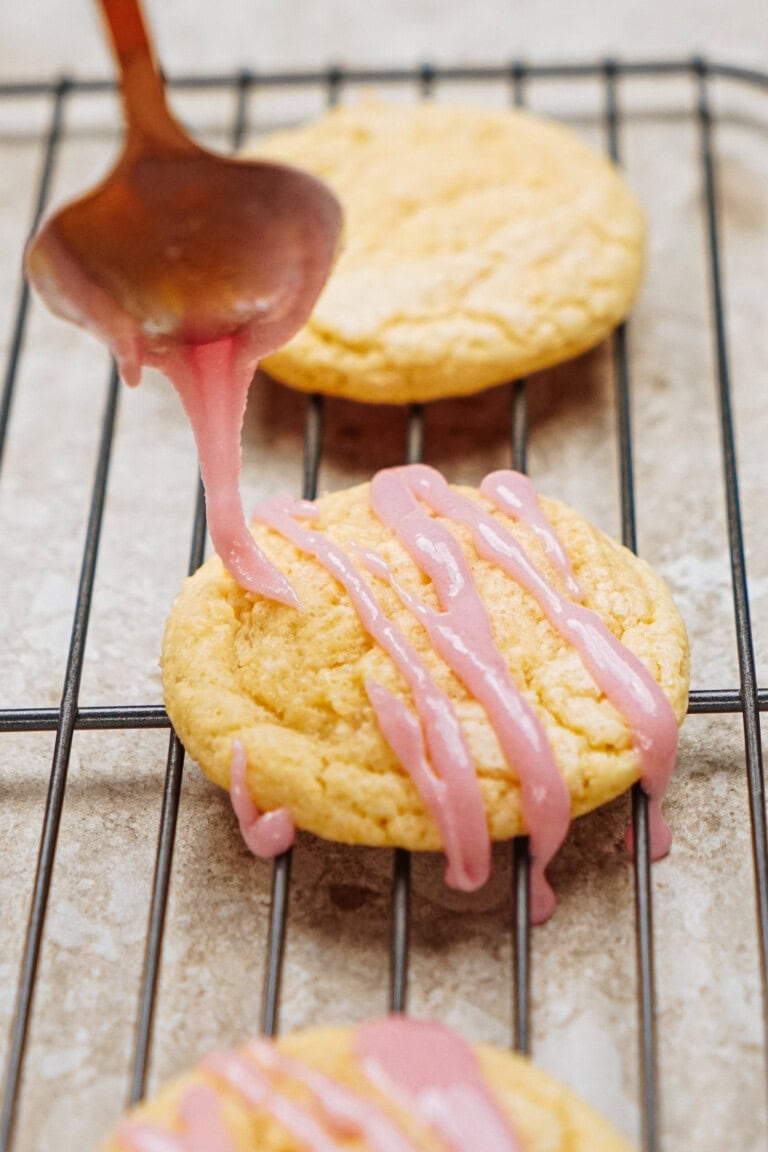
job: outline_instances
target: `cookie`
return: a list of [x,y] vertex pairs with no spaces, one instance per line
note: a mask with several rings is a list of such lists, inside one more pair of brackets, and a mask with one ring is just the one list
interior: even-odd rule
[[397,1016],[368,1021],[355,1030],[327,1028],[297,1033],[274,1043],[264,1040],[252,1041],[233,1051],[215,1053],[194,1070],[167,1086],[156,1098],[132,1112],[103,1147],[102,1152],[297,1152],[347,1149],[351,1152],[476,1152],[481,1148],[498,1152],[630,1152],[628,1143],[605,1121],[567,1089],[521,1057],[483,1045],[472,1048],[444,1026]]
[[[450,487],[435,469],[417,465],[380,471],[371,483],[325,496],[314,504],[276,496],[257,508],[252,530],[266,557],[288,581],[302,606],[294,609],[242,590],[214,556],[185,584],[169,616],[163,644],[162,667],[166,708],[185,748],[214,782],[232,791],[242,828],[258,837],[260,810],[320,836],[348,843],[447,851],[449,882],[468,891],[481,885],[489,873],[489,842],[528,833],[532,851],[535,919],[552,911],[542,872],[566,834],[569,820],[619,795],[640,777],[650,796],[656,856],[668,847],[657,807],[676,757],[677,728],[687,705],[688,649],[685,629],[663,581],[648,566],[559,502],[537,497],[527,478],[514,472],[493,473],[476,489]],[[290,833],[272,846],[276,852],[290,843]]]
[[368,102],[335,110],[318,122],[265,138],[252,154],[304,167],[327,182],[342,202],[345,216],[343,251],[307,325],[282,349],[263,361],[269,374],[293,387],[371,402],[409,402],[471,393],[571,358],[600,342],[625,317],[637,292],[643,268],[643,214],[617,169],[567,128],[518,110],[494,111],[421,103],[406,108]]

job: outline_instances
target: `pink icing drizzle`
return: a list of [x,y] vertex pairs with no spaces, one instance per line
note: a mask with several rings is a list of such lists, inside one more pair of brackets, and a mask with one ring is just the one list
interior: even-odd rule
[[155,1124],[141,1121],[128,1121],[120,1126],[115,1135],[115,1141],[131,1152],[185,1152],[184,1139]]
[[[257,1110],[266,1111],[294,1137],[302,1146],[314,1152],[339,1152],[340,1146],[313,1116],[307,1113],[301,1104],[274,1090],[269,1078],[255,1064],[239,1052],[220,1052],[208,1057],[203,1066],[224,1081],[246,1104]],[[225,1152],[214,1146],[209,1152]]]
[[[669,850],[671,834],[661,815],[660,802],[674,766],[678,735],[677,723],[669,703],[656,682],[641,662],[613,636],[596,613],[568,600],[553,588],[516,541],[497,521],[472,500],[449,487],[439,473],[423,465],[393,471],[408,472],[411,491],[434,510],[470,528],[474,545],[479,555],[497,564],[533,596],[549,621],[562,637],[572,644],[602,691],[624,717],[632,731],[633,742],[641,761],[641,782],[650,799],[651,854],[657,859]],[[498,472],[485,479],[482,488],[485,495],[505,508],[504,487],[514,483],[515,473]]]
[[480,490],[508,515],[527,524],[541,542],[548,557],[563,578],[570,598],[577,601],[583,601],[583,592],[576,578],[566,552],[554,529],[541,510],[536,491],[530,479],[522,473],[504,469],[490,474],[482,482]]
[[207,1085],[197,1084],[189,1088],[180,1100],[178,1113],[182,1126],[182,1134],[172,1133],[153,1123],[140,1121],[131,1121],[123,1124],[116,1134],[116,1140],[131,1152],[238,1152],[222,1123],[219,1113],[219,1100],[214,1090]]
[[433,766],[427,764],[419,722],[408,718],[408,710],[381,686],[366,686],[385,735],[389,732],[403,758],[404,766],[413,773],[414,783],[440,829],[448,864],[446,876],[449,884],[466,891],[477,889],[487,880],[490,868],[490,849],[486,820],[474,765],[451,701],[432,679],[413,646],[384,614],[370,589],[342,549],[319,532],[298,525],[293,517],[316,518],[317,512],[311,503],[280,496],[264,501],[254,512],[254,519],[273,528],[324,565],[346,590],[366,631],[388,652],[410,686]]
[[316,1105],[327,1123],[340,1135],[358,1135],[364,1137],[373,1152],[417,1152],[416,1147],[404,1135],[392,1120],[373,1104],[346,1087],[295,1059],[286,1056],[266,1040],[253,1040],[246,1046],[249,1055],[268,1070],[302,1083],[312,1094]]
[[415,467],[382,471],[371,482],[370,503],[377,516],[390,527],[416,563],[432,580],[442,611],[438,612],[394,584],[402,601],[424,626],[437,652],[487,712],[508,763],[516,768],[520,777],[522,813],[530,839],[532,858],[531,878],[532,918],[536,924],[548,918],[554,909],[554,896],[543,872],[567,834],[570,818],[570,797],[539,719],[515,686],[505,662],[496,645],[488,615],[459,542],[448,529],[425,512],[415,497],[423,494],[418,484],[423,471]]
[[[467,498],[452,492],[438,474],[432,472],[441,495],[435,509],[445,510],[472,529],[474,543],[480,555],[496,562],[534,597],[552,626],[578,651],[585,666],[607,698],[625,719],[632,733],[633,744],[640,758],[642,785],[649,798],[651,852],[654,860],[664,856],[671,846],[671,831],[661,815],[660,805],[675,763],[679,729],[670,704],[655,680],[637,657],[616,639],[596,613],[563,597],[543,577],[509,533]],[[514,479],[515,473],[497,472],[484,479],[480,490],[503,510],[507,511],[505,490]]]
[[185,1131],[184,1147],[186,1152],[238,1152],[223,1125],[219,1115],[219,1102],[215,1090],[205,1085],[194,1085],[185,1094],[180,1103],[180,1115]]
[[287,809],[281,808],[265,813],[260,812],[251,798],[246,781],[247,760],[244,745],[236,739],[233,743],[230,770],[230,796],[244,842],[251,852],[262,858],[272,858],[285,852],[295,840],[295,828],[291,814]]
[[439,1024],[400,1017],[385,1017],[366,1022],[356,1031],[356,1050],[366,1075],[380,1089],[410,1106],[420,1118],[433,1127],[453,1152],[523,1152],[506,1118],[486,1086],[476,1058],[470,1047],[456,1035]]
[[[484,1083],[480,1068],[470,1046],[442,1025],[392,1016],[369,1021],[356,1031],[355,1052],[367,1077],[379,1090],[436,1132],[453,1152],[522,1152],[508,1121]],[[243,1050],[214,1053],[203,1062],[204,1069],[234,1092],[245,1106],[272,1116],[307,1152],[339,1152],[356,1135],[374,1152],[417,1152],[417,1148],[397,1124],[377,1104],[300,1061],[282,1054],[269,1041],[253,1040]],[[235,1147],[221,1120],[217,1095],[212,1086],[199,1084],[188,1089],[179,1103],[180,1135],[148,1122],[130,1121],[120,1126],[115,1139],[130,1152],[235,1152]],[[311,1101],[299,1101],[278,1090],[272,1077],[288,1078],[310,1090]]]
[[[440,474],[422,464],[378,472],[371,483],[372,510],[388,525],[434,586],[440,606],[439,613],[397,584],[384,560],[376,552],[359,550],[357,556],[369,570],[392,585],[408,609],[423,624],[436,650],[487,711],[508,762],[520,776],[522,813],[532,846],[532,919],[538,923],[550,916],[555,901],[543,872],[565,836],[570,818],[570,800],[540,722],[515,686],[493,638],[492,627],[460,545],[451,532],[421,508],[422,504],[470,529],[477,553],[498,565],[532,595],[553,627],[574,647],[601,690],[627,721],[641,764],[641,782],[650,799],[651,850],[655,859],[668,852],[671,835],[660,813],[660,801],[674,765],[678,736],[676,720],[666,697],[642,663],[614,637],[596,614],[557,592],[509,532],[473,500],[450,488]],[[469,891],[483,883],[488,873],[489,843],[479,790],[465,741],[449,698],[433,682],[415,649],[384,615],[369,587],[342,549],[321,534],[296,524],[296,518],[313,519],[317,514],[312,504],[278,496],[262,504],[254,515],[323,564],[347,591],[364,627],[386,650],[412,689],[416,714],[381,685],[368,681],[365,686],[384,736],[412,778],[441,831],[448,863],[447,881]],[[526,522],[539,537],[571,594],[583,597],[562,545],[543,513],[528,479],[508,470],[488,476],[481,491],[503,511]]]

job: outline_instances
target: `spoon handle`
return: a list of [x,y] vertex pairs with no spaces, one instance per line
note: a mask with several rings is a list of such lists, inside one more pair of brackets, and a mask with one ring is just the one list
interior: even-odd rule
[[97,0],[105,20],[112,47],[120,72],[121,87],[127,131],[126,151],[192,151],[195,147],[170,112],[166,100],[163,82],[158,69],[150,37],[138,0]]

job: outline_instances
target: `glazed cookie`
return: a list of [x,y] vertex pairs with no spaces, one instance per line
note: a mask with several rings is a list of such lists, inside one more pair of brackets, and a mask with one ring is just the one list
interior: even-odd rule
[[542,872],[566,834],[570,819],[616,797],[640,777],[650,796],[655,855],[664,854],[669,840],[657,807],[675,760],[678,724],[687,709],[688,651],[685,629],[664,583],[648,566],[560,503],[537,498],[528,479],[515,472],[493,473],[478,490],[450,487],[434,469],[417,465],[380,471],[369,484],[326,496],[312,504],[287,497],[273,497],[257,508],[252,531],[266,558],[288,580],[301,606],[295,609],[246,592],[235,583],[215,556],[187,580],[171,612],[164,638],[162,664],[166,708],[186,749],[215,783],[230,789],[247,840],[257,853],[275,853],[290,844],[293,825],[340,842],[446,850],[448,883],[469,891],[489,876],[489,842],[528,832],[531,845],[534,919],[544,919],[553,906]]
[[286,346],[263,362],[268,372],[290,386],[372,402],[420,401],[471,393],[568,359],[600,342],[626,315],[639,287],[643,261],[643,216],[617,169],[566,128],[517,110],[493,111],[423,103],[405,108],[367,102],[333,111],[318,123],[265,138],[253,154],[299,165],[326,180],[344,205],[345,235],[342,254],[307,325]]
[[324,1152],[347,1149],[351,1152],[524,1152],[630,1152],[629,1145],[611,1126],[570,1092],[521,1057],[485,1046],[471,1047],[444,1026],[397,1016],[368,1021],[355,1029],[320,1029],[287,1037],[274,1044],[265,1040],[250,1041],[237,1050],[215,1053],[192,1072],[169,1085],[155,1099],[130,1113],[101,1152]]

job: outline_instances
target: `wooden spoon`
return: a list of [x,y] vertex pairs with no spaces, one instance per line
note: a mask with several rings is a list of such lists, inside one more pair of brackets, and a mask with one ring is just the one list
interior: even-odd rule
[[256,547],[246,526],[239,495],[240,433],[248,387],[259,360],[289,340],[308,317],[331,268],[340,235],[342,215],[337,199],[321,181],[296,169],[272,163],[242,162],[207,152],[190,139],[169,111],[138,0],[100,0],[119,67],[127,132],[123,152],[113,171],[98,187],[45,220],[27,247],[26,268],[31,282],[53,312],[93,332],[111,348],[126,383],[137,384],[144,364],[158,367],[177,387],[192,424],[200,456],[211,536],[228,570],[245,587],[288,603],[296,603],[288,585]]

